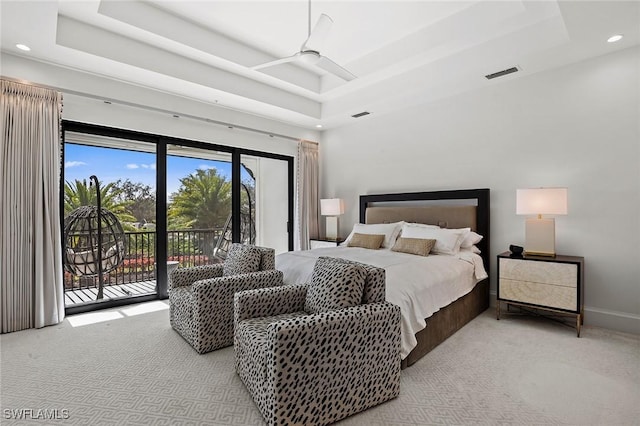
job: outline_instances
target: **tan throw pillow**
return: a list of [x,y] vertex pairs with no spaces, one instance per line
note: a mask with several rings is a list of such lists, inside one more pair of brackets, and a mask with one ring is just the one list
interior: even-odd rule
[[394,251],[423,256],[428,256],[431,251],[436,243],[436,239],[429,239],[407,238],[399,237],[391,250]]
[[359,247],[376,250],[380,248],[384,242],[385,236],[384,234],[366,234],[354,233],[351,239],[348,244],[348,247]]

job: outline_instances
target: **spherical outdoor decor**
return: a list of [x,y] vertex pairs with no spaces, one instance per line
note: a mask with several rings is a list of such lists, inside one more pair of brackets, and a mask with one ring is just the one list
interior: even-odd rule
[[[100,209],[100,223],[98,217],[98,206],[82,206],[72,211],[65,219],[64,228],[64,269],[74,275],[79,276],[93,276],[111,271],[117,268],[124,259],[125,247],[125,235],[122,227],[116,216],[108,210],[103,208]],[[101,259],[101,270],[100,272],[99,255]]]

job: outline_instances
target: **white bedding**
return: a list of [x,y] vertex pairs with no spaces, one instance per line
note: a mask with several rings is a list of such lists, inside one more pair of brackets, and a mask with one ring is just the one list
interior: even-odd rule
[[386,272],[386,300],[399,306],[402,314],[402,336],[401,353],[403,360],[417,344],[415,334],[426,327],[425,320],[439,310],[471,291],[477,282],[487,277],[481,257],[469,251],[463,251],[456,255],[432,255],[425,257],[385,250],[372,250],[354,247],[333,247],[283,253],[276,256],[276,269],[283,271],[285,284],[305,283],[310,281],[316,259],[320,256],[339,257],[384,268]]

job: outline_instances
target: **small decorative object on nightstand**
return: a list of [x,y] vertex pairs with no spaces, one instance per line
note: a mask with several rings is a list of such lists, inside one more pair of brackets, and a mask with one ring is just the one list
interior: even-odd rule
[[578,338],[584,319],[584,257],[557,255],[553,258],[542,256],[525,255],[515,259],[510,252],[505,252],[498,255],[497,280],[497,319],[500,319],[501,307],[501,302],[505,302],[508,308],[513,305],[534,310],[542,310],[576,317],[576,328]]
[[345,240],[341,238],[336,238],[338,239],[311,239],[310,242],[310,248],[313,249],[318,248],[335,247],[337,246]]

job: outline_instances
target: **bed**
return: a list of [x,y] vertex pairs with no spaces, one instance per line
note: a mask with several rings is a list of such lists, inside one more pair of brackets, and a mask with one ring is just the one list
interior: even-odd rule
[[283,271],[285,283],[289,284],[309,281],[316,258],[323,256],[339,257],[383,267],[387,276],[387,300],[400,306],[402,313],[402,362],[403,368],[411,365],[486,309],[489,305],[489,213],[489,189],[484,189],[367,195],[360,196],[360,222],[371,228],[377,226],[387,229],[394,223],[404,222],[434,225],[450,230],[468,228],[484,237],[478,242],[474,242],[473,250],[467,249],[453,252],[449,255],[430,255],[426,257],[386,250],[370,250],[365,248],[344,246],[285,253],[276,256],[276,268]]

